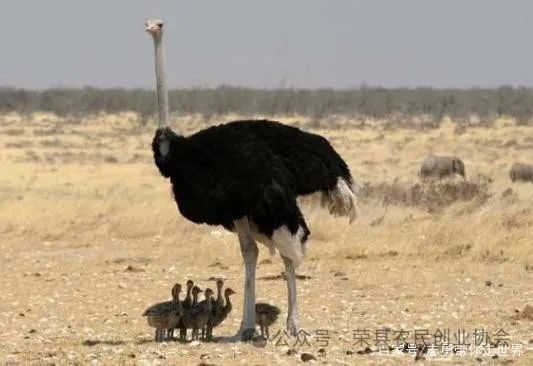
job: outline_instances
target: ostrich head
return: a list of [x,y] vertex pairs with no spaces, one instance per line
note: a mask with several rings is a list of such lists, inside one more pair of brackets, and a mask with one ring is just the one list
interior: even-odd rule
[[212,295],[213,295],[213,291],[209,288],[207,288],[204,293],[205,299],[208,300],[209,300]]
[[226,297],[228,297],[232,295],[236,294],[236,292],[230,288],[226,288],[225,293]]
[[198,286],[194,286],[192,289],[193,296],[197,296],[200,293],[204,291],[202,290],[198,287]]
[[145,25],[145,30],[151,34],[155,39],[155,37],[159,37],[162,35],[163,31],[163,21],[160,19],[155,18],[151,18],[146,20]]

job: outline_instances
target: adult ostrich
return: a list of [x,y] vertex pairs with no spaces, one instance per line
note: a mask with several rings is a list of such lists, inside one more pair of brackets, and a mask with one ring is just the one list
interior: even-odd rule
[[348,216],[351,222],[356,217],[356,201],[351,174],[347,165],[325,138],[272,121],[237,121],[205,129],[189,136],[183,136],[172,131],[169,127],[169,112],[165,73],[163,41],[163,22],[158,19],[149,19],[144,26],[154,39],[158,112],[159,122],[152,145],[155,162],[161,174],[170,180],[178,209],[184,217],[195,223],[219,225],[237,234],[245,266],[244,307],[241,325],[234,339],[250,340],[255,330],[255,282],[258,251],[256,240],[267,246],[272,254],[278,249],[284,262],[288,292],[288,307],[287,330],[294,336],[299,330],[298,320],[295,269],[304,259],[306,241],[310,233],[296,200],[297,196],[321,192],[323,205],[327,206],[332,214]]

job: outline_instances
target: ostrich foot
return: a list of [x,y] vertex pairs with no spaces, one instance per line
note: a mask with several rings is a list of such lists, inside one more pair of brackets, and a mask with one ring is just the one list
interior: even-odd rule
[[286,328],[287,332],[292,336],[296,336],[299,331],[299,323],[297,319],[295,318],[289,318],[287,319]]

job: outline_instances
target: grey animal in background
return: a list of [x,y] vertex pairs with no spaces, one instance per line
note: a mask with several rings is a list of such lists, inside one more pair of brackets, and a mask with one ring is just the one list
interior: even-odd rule
[[512,181],[513,182],[518,181],[529,182],[533,182],[533,164],[515,163],[511,168],[510,173],[510,177]]
[[434,155],[427,158],[422,162],[420,170],[420,177],[425,178],[437,178],[441,179],[446,177],[453,176],[457,174],[461,175],[465,180],[466,178],[465,167],[464,163],[460,158],[453,156],[436,156]]

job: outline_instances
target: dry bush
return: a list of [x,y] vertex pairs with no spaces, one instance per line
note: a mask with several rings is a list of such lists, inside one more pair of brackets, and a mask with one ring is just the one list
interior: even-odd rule
[[33,135],[36,136],[55,136],[64,134],[64,132],[61,128],[55,127],[51,127],[53,128],[37,128],[33,130]]
[[477,200],[481,203],[485,202],[490,196],[489,189],[489,183],[485,180],[477,181],[461,181],[457,182],[445,181],[433,181],[425,183],[405,184],[394,182],[365,183],[361,193],[361,198],[362,202],[379,201],[389,204],[420,207],[432,211],[436,211],[452,204],[458,201],[466,201]]
[[[359,125],[366,120],[387,120],[386,128],[400,127],[421,130],[437,128],[445,115],[465,125],[479,127],[490,127],[495,119],[507,116],[512,118],[525,127],[533,122],[533,89],[504,87],[493,89],[478,89],[387,88],[362,86],[344,90],[322,89],[254,89],[222,85],[216,88],[203,88],[174,89],[169,92],[170,111],[181,115],[198,114],[209,120],[213,117],[232,113],[247,116],[258,114],[277,116],[303,115],[320,124],[330,116],[339,115],[352,118]],[[142,126],[148,124],[154,112],[154,91],[145,89],[101,89],[86,87],[81,89],[69,88],[56,88],[44,90],[25,90],[0,87],[0,112],[16,112],[22,115],[30,115],[37,111],[43,111],[69,118],[71,123],[80,122],[80,116],[98,116],[104,113],[110,114],[128,111],[136,112],[135,124]]]
[[29,140],[18,140],[20,141],[13,142],[9,142],[5,143],[5,147],[8,148],[19,149],[24,148],[33,147],[33,142]]
[[22,128],[13,128],[9,129],[6,129],[2,131],[3,134],[11,136],[16,136],[23,135],[25,132],[26,131]]
[[64,147],[64,143],[60,140],[57,138],[53,138],[55,139],[46,139],[41,141],[40,144],[43,147],[51,148],[55,148]]

